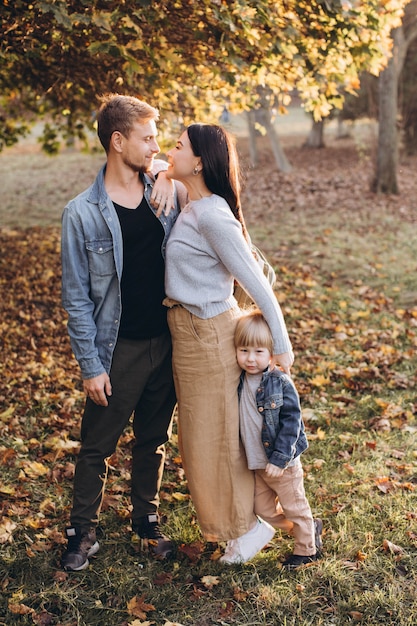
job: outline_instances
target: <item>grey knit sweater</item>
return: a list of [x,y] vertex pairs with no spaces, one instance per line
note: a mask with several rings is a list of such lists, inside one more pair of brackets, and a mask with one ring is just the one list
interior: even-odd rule
[[166,276],[165,281],[166,293],[168,297],[181,303],[185,308],[198,317],[205,319],[216,316],[235,306],[236,302],[233,296],[234,277],[250,295],[262,312],[272,332],[274,344],[274,353],[279,354],[290,351],[291,345],[281,310],[272,289],[254,258],[242,233],[241,225],[233,215],[228,205],[224,199],[214,194],[201,200],[189,202],[180,214],[171,232],[166,249]]

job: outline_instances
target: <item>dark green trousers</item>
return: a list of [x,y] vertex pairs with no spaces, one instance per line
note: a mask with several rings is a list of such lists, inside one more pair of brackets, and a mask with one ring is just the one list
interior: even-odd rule
[[107,479],[107,460],[115,451],[117,443],[132,415],[135,440],[132,449],[131,498],[133,510],[132,521],[158,510],[159,494],[165,458],[165,444],[171,433],[172,415],[176,400],[172,375],[171,346],[171,337],[167,334],[150,340],[135,341],[119,339],[115,349],[110,374],[112,393],[107,407],[99,406],[87,398],[81,426],[81,448],[77,459],[74,481],[73,504],[70,521],[73,526],[89,527],[97,525]]

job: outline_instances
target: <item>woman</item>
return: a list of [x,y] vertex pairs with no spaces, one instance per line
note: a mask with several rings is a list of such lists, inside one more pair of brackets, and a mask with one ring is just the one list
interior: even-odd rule
[[206,124],[193,124],[183,132],[174,149],[168,152],[168,177],[181,181],[187,189],[189,200],[171,232],[166,251],[166,304],[169,308],[168,320],[173,342],[173,366],[179,413],[179,446],[189,487],[203,535],[207,541],[228,541],[226,552],[221,561],[228,563],[246,562],[265,546],[274,534],[273,528],[254,515],[254,477],[247,464],[239,436],[238,400],[237,393],[240,371],[236,361],[233,336],[237,319],[241,314],[233,295],[234,279],[238,280],[264,314],[274,338],[273,364],[278,363],[287,374],[293,361],[292,349],[281,310],[270,286],[252,255],[240,203],[239,165],[236,149],[229,134],[219,126]]

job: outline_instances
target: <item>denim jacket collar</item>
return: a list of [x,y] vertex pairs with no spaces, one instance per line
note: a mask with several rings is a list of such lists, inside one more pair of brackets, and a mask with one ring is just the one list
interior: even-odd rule
[[[107,165],[105,163],[98,173],[95,180],[90,189],[90,192],[88,197],[88,201],[94,204],[100,205],[100,202],[107,204],[108,195],[105,186],[104,178]],[[144,184],[144,191],[147,201],[149,202],[154,182],[154,178],[148,173],[138,174]]]

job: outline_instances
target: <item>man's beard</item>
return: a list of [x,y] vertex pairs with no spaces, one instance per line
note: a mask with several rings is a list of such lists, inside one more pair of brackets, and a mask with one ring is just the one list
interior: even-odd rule
[[125,158],[124,161],[125,165],[127,166],[133,171],[140,174],[146,173],[150,171],[151,171],[154,162],[154,158],[152,157],[148,162],[144,162],[140,164],[136,163],[133,162],[128,159]]

